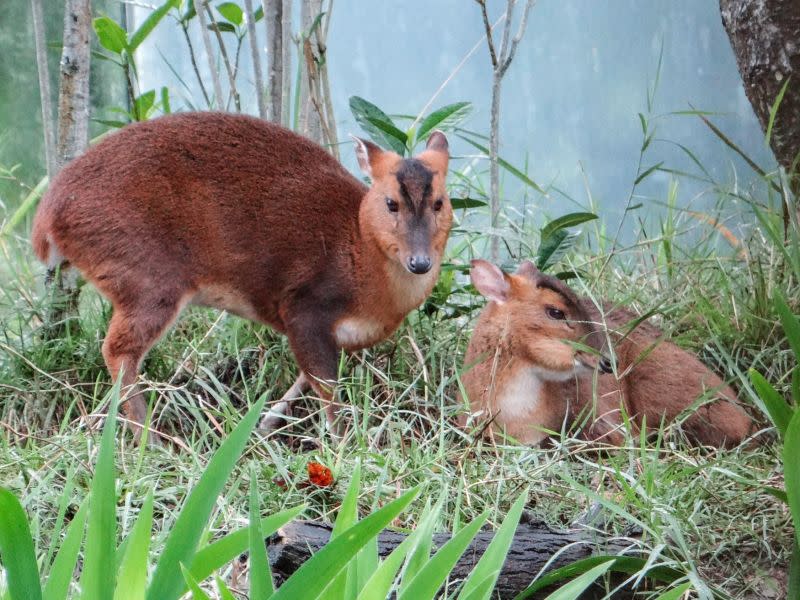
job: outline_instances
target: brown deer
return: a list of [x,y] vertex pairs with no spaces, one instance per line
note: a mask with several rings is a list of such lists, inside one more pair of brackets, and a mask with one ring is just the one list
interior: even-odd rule
[[[301,372],[278,409],[310,387],[323,399],[329,425],[335,421],[333,395],[340,349],[351,351],[368,347],[390,335],[410,311],[424,302],[436,282],[453,215],[445,184],[449,158],[447,138],[438,130],[430,135],[425,151],[407,160],[370,142],[355,138],[357,160],[373,184],[368,188],[349,173],[321,147],[277,125],[247,116],[209,112],[177,114],[131,125],[107,137],[60,171],[42,200],[33,224],[32,243],[37,256],[51,269],[75,267],[113,304],[113,313],[102,350],[110,374],[115,381],[121,372],[123,387],[134,384],[143,357],[189,304],[215,307],[269,326],[287,335]],[[132,394],[122,408],[133,424],[143,424],[147,408],[141,394]],[[261,426],[273,425],[266,413]]]
[[583,416],[589,420],[582,433],[585,438],[621,445],[625,439],[623,410],[634,428],[655,429],[688,411],[682,427],[692,442],[716,447],[738,445],[750,432],[752,421],[736,403],[736,394],[692,354],[665,340],[662,332],[627,309],[606,307],[601,311],[591,300],[579,297],[559,279],[543,274],[530,262],[525,260],[511,276],[484,260],[474,260],[470,275],[475,288],[490,301],[482,311],[467,350],[462,381],[469,400],[471,413],[492,421],[492,428],[527,444],[537,444],[564,425],[572,425]]

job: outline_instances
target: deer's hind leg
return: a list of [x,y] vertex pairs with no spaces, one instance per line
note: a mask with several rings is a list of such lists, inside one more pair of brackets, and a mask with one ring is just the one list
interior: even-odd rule
[[151,348],[176,319],[189,299],[189,295],[176,291],[162,291],[153,297],[137,298],[135,302],[114,303],[112,318],[102,348],[102,353],[111,377],[116,382],[121,376],[121,393],[128,396],[122,407],[123,414],[129,422],[137,440],[141,437],[142,427],[146,418],[146,403],[142,394],[135,391],[133,387],[143,358]]

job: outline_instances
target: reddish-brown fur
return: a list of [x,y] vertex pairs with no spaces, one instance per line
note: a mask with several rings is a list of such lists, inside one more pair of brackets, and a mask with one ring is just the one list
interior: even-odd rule
[[[582,432],[585,437],[619,445],[624,441],[622,409],[631,417],[632,424],[639,429],[644,421],[649,431],[672,421],[700,399],[700,404],[683,422],[683,429],[693,442],[718,447],[739,444],[750,432],[752,421],[736,403],[735,392],[690,353],[663,339],[662,331],[645,322],[631,329],[637,316],[627,309],[606,307],[602,312],[590,300],[578,297],[562,282],[539,272],[531,262],[523,262],[516,273],[509,276],[485,261],[473,261],[472,281],[481,293],[491,300],[481,314],[468,347],[462,380],[471,405],[471,412],[493,420],[492,427],[528,444],[540,443],[548,434],[586,415],[588,424]],[[610,370],[611,361],[599,353],[610,355],[609,342],[616,362],[615,373],[601,373]],[[583,348],[564,342],[583,343]]]
[[[123,385],[133,384],[143,356],[189,303],[216,307],[271,326],[287,335],[299,366],[321,397],[330,402],[340,348],[352,350],[369,346],[393,333],[407,313],[427,298],[435,282],[453,216],[445,187],[448,158],[447,141],[439,131],[430,136],[427,149],[414,159],[405,159],[357,139],[359,162],[374,180],[368,189],[319,146],[283,128],[255,118],[219,113],[184,113],[128,126],[96,145],[59,172],[42,201],[33,224],[32,243],[37,255],[52,268],[63,261],[78,269],[112,302],[114,311],[102,351],[113,379],[124,366]],[[414,274],[406,266],[414,251],[427,252],[433,265],[426,274]],[[145,414],[144,400],[135,395],[126,405],[129,418],[141,423]],[[408,206],[404,203],[396,173],[409,168],[426,182],[407,177]],[[387,209],[388,196],[402,205],[395,214]]]

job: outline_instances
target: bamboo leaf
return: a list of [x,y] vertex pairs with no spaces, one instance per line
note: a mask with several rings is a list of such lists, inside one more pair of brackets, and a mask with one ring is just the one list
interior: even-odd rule
[[657,170],[663,165],[663,161],[662,161],[646,169],[645,171],[638,175],[634,182],[634,185],[637,185],[652,173]]
[[155,569],[147,595],[147,600],[172,600],[178,597],[182,591],[183,581],[179,567],[180,564],[192,564],[200,538],[210,516],[217,498],[246,445],[266,401],[265,395],[251,407],[249,411],[214,454],[200,478],[185,500],[183,507],[166,540],[164,547]]
[[347,530],[304,563],[272,596],[272,600],[293,600],[297,598],[317,598],[330,581],[341,571],[366,543],[374,537],[410,504],[419,493],[420,487],[412,489],[397,499],[386,505]]
[[10,600],[41,600],[42,595],[35,553],[27,516],[22,506],[13,493],[0,486],[0,558],[5,569],[5,581]]
[[546,239],[542,240],[537,250],[536,263],[537,267],[542,271],[546,270],[551,266],[557,263],[574,245],[577,238],[577,234],[571,233],[564,229],[559,229]]
[[429,133],[436,129],[445,130],[451,129],[464,120],[470,113],[473,105],[469,102],[458,102],[444,106],[429,114],[421,123],[417,132],[417,140],[423,140],[427,139]]
[[123,51],[128,49],[127,35],[124,29],[112,19],[106,16],[93,19],[93,28],[98,38],[99,43],[105,48],[115,54],[121,55]]
[[167,0],[163,5],[152,11],[131,36],[128,45],[128,49],[129,53],[133,53],[141,44],[169,11],[173,8],[179,6],[181,0]]
[[[543,189],[525,174],[502,158],[498,156],[498,163],[501,166],[524,183],[543,195],[547,193]],[[459,137],[474,147],[482,152],[488,157],[490,155],[488,148],[463,135],[459,135]]]
[[379,145],[390,148],[402,156],[406,151],[407,135],[399,130],[391,118],[379,108],[363,98],[356,96],[351,96],[349,102],[350,109],[357,122],[369,135]]
[[576,226],[588,221],[599,218],[597,214],[586,212],[576,212],[567,214],[553,220],[546,224],[541,230],[541,239],[544,240],[553,234],[555,231]]
[[450,198],[452,209],[460,209],[475,208],[480,207],[487,206],[487,202],[483,200],[472,198],[466,197],[461,198]]

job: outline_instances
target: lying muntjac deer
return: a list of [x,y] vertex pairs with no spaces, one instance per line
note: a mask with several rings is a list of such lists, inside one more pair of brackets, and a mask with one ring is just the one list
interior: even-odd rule
[[[113,313],[101,351],[113,380],[122,373],[122,386],[134,385],[143,357],[188,304],[216,307],[285,332],[301,373],[284,398],[287,402],[311,387],[323,399],[329,425],[335,418],[333,396],[339,353],[368,347],[389,336],[410,311],[424,302],[436,282],[453,215],[445,184],[449,158],[447,138],[437,130],[430,135],[425,151],[407,160],[370,142],[354,138],[358,165],[373,182],[369,188],[356,179],[321,147],[277,125],[247,116],[208,112],[178,114],[131,125],[107,137],[60,171],[42,200],[33,224],[32,243],[37,256],[51,269],[75,267],[113,304]],[[138,434],[147,412],[142,394],[132,394],[122,408]],[[273,420],[265,413],[261,426],[269,427]]]
[[529,261],[522,262],[515,274],[506,274],[496,266],[483,260],[474,260],[470,274],[473,285],[490,301],[481,314],[467,349],[462,381],[470,403],[470,413],[492,420],[492,429],[534,446],[548,437],[548,431],[558,431],[587,413],[590,421],[582,433],[586,438],[621,445],[625,438],[623,411],[629,416],[632,427],[654,429],[675,419],[688,408],[691,412],[682,425],[690,441],[717,447],[737,445],[750,433],[752,421],[736,403],[736,394],[692,354],[663,339],[663,333],[650,323],[637,323],[637,316],[626,308],[599,309],[591,300],[579,297],[559,279],[542,273]]

